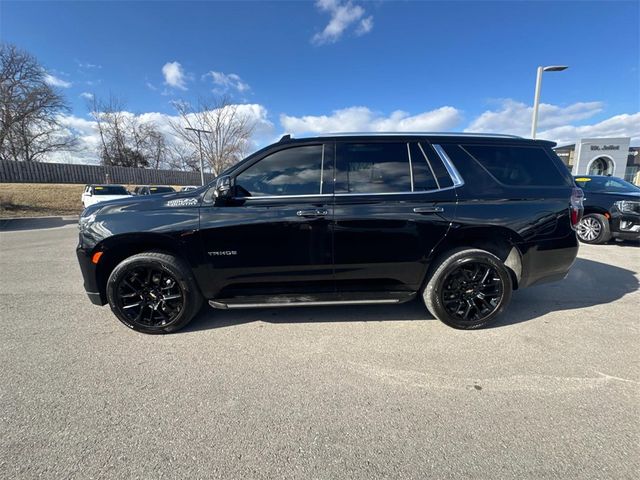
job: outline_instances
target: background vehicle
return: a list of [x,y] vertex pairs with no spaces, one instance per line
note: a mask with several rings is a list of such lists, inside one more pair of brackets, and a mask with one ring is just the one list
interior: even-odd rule
[[182,191],[182,192],[195,190],[201,187],[197,186],[193,186],[193,185],[191,186],[186,186],[182,187],[180,191]]
[[134,191],[134,195],[149,195],[165,193],[175,193],[175,189],[171,186],[148,185],[144,186],[139,186],[135,187]]
[[605,176],[577,176],[574,181],[584,192],[584,215],[577,227],[578,238],[583,242],[593,244],[602,244],[613,238],[628,240],[640,240],[640,188],[620,178]]
[[129,197],[130,195],[124,186],[120,185],[113,185],[110,184],[106,185],[86,185],[81,197],[82,203],[85,208],[91,205],[101,202]]
[[207,189],[133,199],[87,210],[80,220],[80,240],[77,253],[89,298],[98,306],[108,302],[116,316],[128,327],[147,333],[164,333],[178,330],[193,318],[205,298],[214,308],[242,308],[331,304],[398,303],[420,296],[433,315],[449,325],[467,330],[490,324],[506,307],[514,289],[564,278],[576,256],[578,245],[574,229],[582,213],[581,194],[569,172],[551,149],[553,143],[508,136],[425,134],[362,135],[295,139],[288,137],[253,154],[221,175]]

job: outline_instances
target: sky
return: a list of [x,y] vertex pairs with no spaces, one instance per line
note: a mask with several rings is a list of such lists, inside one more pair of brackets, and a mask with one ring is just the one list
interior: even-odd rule
[[3,0],[0,4],[0,40],[14,44],[35,55],[47,70],[49,82],[64,93],[73,109],[62,121],[81,135],[85,149],[65,160],[92,161],[95,135],[86,100],[114,95],[125,101],[127,111],[161,124],[176,114],[172,103],[179,99],[194,102],[200,97],[227,95],[257,122],[255,146],[263,146],[287,132],[296,135],[341,131],[474,131],[529,135],[536,69],[540,65],[569,65],[566,71],[544,73],[538,136],[564,144],[592,136],[632,136],[632,144],[640,144],[640,1],[531,1],[421,1],[349,1],[341,0],[248,2],[108,1],[38,2]]

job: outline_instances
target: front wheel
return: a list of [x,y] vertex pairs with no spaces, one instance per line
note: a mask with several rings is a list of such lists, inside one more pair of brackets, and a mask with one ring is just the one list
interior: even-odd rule
[[477,329],[487,325],[503,312],[510,300],[512,292],[512,280],[509,272],[500,259],[491,253],[480,249],[461,249],[446,254],[435,265],[435,269],[423,291],[423,299],[429,311],[437,318],[449,326],[460,329]]
[[576,232],[580,241],[590,244],[600,244],[605,243],[611,239],[610,229],[608,220],[604,215],[598,214],[590,214],[583,217],[576,227]]
[[131,256],[116,266],[109,277],[107,284],[107,299],[112,310],[119,320],[130,328],[143,333],[158,334],[173,332],[185,326],[200,310],[202,303],[202,297],[189,268],[181,259],[167,253],[152,251]]

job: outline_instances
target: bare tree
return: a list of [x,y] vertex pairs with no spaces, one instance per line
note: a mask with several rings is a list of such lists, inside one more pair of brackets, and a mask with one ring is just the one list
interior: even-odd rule
[[157,169],[165,166],[168,162],[168,147],[164,136],[158,129],[156,125],[150,122],[141,122],[137,116],[126,111],[124,102],[112,95],[104,102],[95,96],[89,105],[92,115],[96,123],[100,139],[99,154],[103,165],[123,166],[139,168],[151,167]]
[[73,135],[60,124],[59,117],[62,113],[67,112],[69,108],[63,96],[46,82],[46,72],[32,55],[10,44],[1,43],[0,50],[0,158],[21,161],[38,161],[50,153],[73,148],[75,141]]
[[[213,174],[217,175],[230,166],[238,162],[246,153],[250,145],[250,140],[256,124],[239,109],[239,105],[231,103],[228,96],[208,100],[200,99],[195,107],[187,102],[179,102],[173,103],[180,118],[171,122],[172,129],[177,138],[182,141],[184,145],[190,147],[190,159],[199,159],[199,144],[198,137],[191,131],[185,130],[185,127],[196,128],[213,132],[209,134],[201,134],[203,158]],[[198,166],[193,170],[199,170]]]

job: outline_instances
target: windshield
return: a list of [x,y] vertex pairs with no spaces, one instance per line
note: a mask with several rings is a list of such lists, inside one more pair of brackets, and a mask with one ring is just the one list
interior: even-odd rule
[[107,185],[103,186],[94,186],[93,191],[94,195],[128,195],[127,190],[123,186],[115,185]]
[[622,179],[613,177],[600,177],[595,176],[591,177],[575,177],[576,184],[586,192],[601,192],[624,193],[635,193],[640,192],[640,188]]
[[164,186],[153,186],[155,187],[150,187],[149,190],[151,194],[166,193],[175,192],[175,191],[172,187]]

